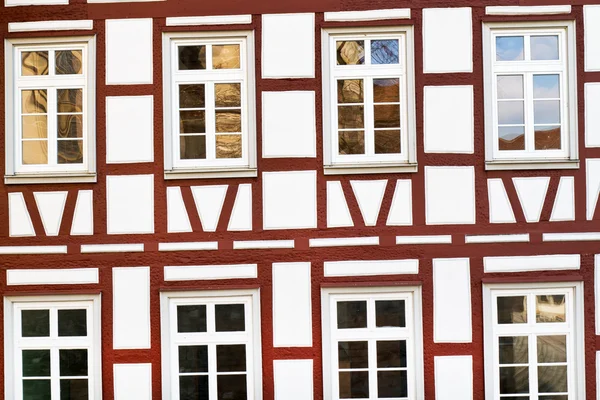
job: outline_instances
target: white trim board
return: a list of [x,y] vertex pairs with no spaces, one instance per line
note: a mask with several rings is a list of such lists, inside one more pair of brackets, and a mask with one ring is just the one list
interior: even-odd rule
[[402,245],[411,244],[452,244],[452,235],[424,235],[422,236],[396,236],[396,244],[404,244]]
[[254,241],[233,241],[233,249],[287,249],[295,247],[295,240],[258,240]]
[[81,245],[81,253],[115,253],[138,252],[144,252],[144,243],[135,244],[101,244]]
[[220,25],[243,24],[250,24],[252,21],[252,15],[248,14],[243,15],[232,15],[210,16],[200,16],[178,17],[166,17],[166,26],[182,26],[205,25]]
[[56,246],[0,246],[0,255],[19,254],[67,254],[67,246],[58,245]]
[[212,250],[218,250],[218,242],[214,241],[215,242],[178,242],[158,243],[158,251],[189,251]]
[[533,271],[556,270],[576,270],[580,268],[580,254],[559,254],[557,255],[518,256],[509,256],[487,257],[483,257],[484,267],[484,272],[488,273],[495,272],[520,272]]
[[389,275],[412,274],[418,274],[419,266],[419,259],[408,259],[406,260],[372,260],[346,261],[324,262],[324,277],[357,276]]
[[6,271],[7,285],[35,285],[44,284],[48,285],[59,284],[95,284],[99,283],[99,272],[98,268],[74,268],[70,269],[11,269]]
[[555,6],[486,6],[486,15],[543,15],[566,14],[571,14],[571,5],[557,5]]
[[596,241],[600,240],[600,232],[578,232],[576,233],[543,233],[542,237],[544,242],[551,242],[574,241]]
[[501,234],[499,235],[465,235],[465,243],[469,244],[484,243],[525,243],[530,241],[530,234]]
[[401,19],[411,19],[411,8],[402,8],[400,9],[386,9],[362,11],[350,11],[328,12],[324,12],[324,21],[363,21],[378,20]]
[[375,236],[376,237],[359,237],[337,238],[317,238],[309,239],[309,247],[326,247],[349,246],[358,246],[379,245],[379,237]]
[[216,279],[236,279],[257,278],[257,264],[240,264],[236,265],[211,265],[189,266],[164,266],[164,280],[169,281],[209,280]]
[[22,32],[45,31],[81,30],[93,30],[93,20],[57,20],[55,21],[43,21],[21,22],[12,22],[8,23],[8,32]]

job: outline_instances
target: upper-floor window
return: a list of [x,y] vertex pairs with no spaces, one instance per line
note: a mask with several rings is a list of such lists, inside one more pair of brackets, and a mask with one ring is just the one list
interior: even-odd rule
[[576,79],[573,23],[553,23],[504,24],[492,23],[484,25],[486,121],[486,159],[489,167],[501,165],[525,169],[533,163],[539,167],[577,167]]
[[412,51],[412,28],[374,28],[370,29],[324,30],[323,35],[323,83],[325,163],[326,171],[330,173],[343,172],[354,167],[363,167],[363,172],[371,168],[375,173],[382,167],[396,167],[400,170],[412,170],[416,169],[414,111],[414,77]]

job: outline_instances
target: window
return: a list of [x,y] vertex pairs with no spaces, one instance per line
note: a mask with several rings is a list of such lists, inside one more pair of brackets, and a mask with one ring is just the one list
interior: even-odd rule
[[420,288],[357,288],[352,289],[324,289],[322,293],[323,325],[324,399],[331,400],[356,398],[367,399],[383,399],[387,398],[416,400],[423,398],[423,383]]
[[66,296],[5,297],[4,306],[5,316],[4,325],[5,331],[6,399],[89,400],[100,399],[102,393],[101,374],[100,319],[100,296],[77,296]]
[[167,177],[179,178],[201,173],[199,177],[224,176],[228,174],[238,176],[256,176],[255,146],[255,110],[253,33],[249,32],[232,32],[228,33],[184,34],[164,34],[165,140],[165,168]]
[[574,168],[578,167],[577,152],[577,125],[575,49],[574,26],[573,22],[546,22],[522,24],[484,24],[484,35],[486,122],[486,157],[488,169],[507,168],[523,169],[532,168]]
[[162,293],[161,300],[163,366],[163,399],[180,400],[204,399],[211,400],[260,400],[262,396],[259,309],[258,291],[210,291],[206,292]]
[[31,181],[48,181],[39,178],[51,178],[56,180],[95,181],[95,89],[94,85],[95,65],[94,57],[95,47],[93,38],[74,38],[54,39],[11,39],[6,41],[7,90],[6,95],[6,130],[7,134],[6,183],[25,183]]
[[571,400],[584,399],[583,381],[579,378],[584,375],[582,283],[573,284],[537,284],[533,287],[525,284],[517,285],[484,285],[484,295],[486,387],[486,399]]
[[323,79],[324,137],[325,150],[324,154],[325,172],[331,174],[342,173],[382,172],[383,167],[391,172],[416,171],[414,91],[413,42],[412,27],[399,29],[379,28],[357,30],[323,30]]

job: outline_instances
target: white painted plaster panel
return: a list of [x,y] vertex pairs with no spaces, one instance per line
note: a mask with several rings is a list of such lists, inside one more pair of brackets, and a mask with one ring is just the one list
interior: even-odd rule
[[372,260],[346,261],[324,262],[324,276],[328,277],[351,276],[393,275],[408,274],[417,274],[419,267],[419,260],[415,259],[407,260]]
[[409,179],[399,179],[397,181],[391,205],[386,224],[389,226],[395,226],[412,225],[412,181]]
[[316,195],[316,171],[293,171],[289,172],[263,172],[263,226],[265,230],[315,228],[317,224]]
[[545,233],[541,236],[544,242],[561,242],[565,241],[569,242],[580,241],[600,241],[600,232],[570,232],[568,233]]
[[65,5],[69,4],[69,0],[5,0],[4,3],[6,7],[18,6],[41,5]]
[[294,248],[295,244],[295,240],[258,240],[254,241],[233,241],[233,249],[273,249],[290,248]]
[[387,180],[377,180],[373,181],[367,180],[361,180],[359,181],[350,181],[352,189],[357,201],[363,219],[366,226],[374,226],[376,225],[387,184]]
[[195,203],[202,225],[203,232],[215,232],[218,224],[228,187],[228,185],[218,185],[216,186],[197,186],[191,187],[191,189]]
[[81,245],[80,248],[81,253],[121,253],[140,252],[144,251],[144,243],[120,243],[118,244],[99,244]]
[[425,166],[425,173],[426,207],[426,224],[431,225],[464,224],[475,224],[475,204],[474,169],[472,166],[458,167],[437,167]]
[[473,51],[472,38],[472,15],[471,8],[431,8],[423,10],[423,67],[425,73],[472,72],[473,68],[472,55]]
[[354,225],[345,197],[340,181],[327,181],[327,228],[340,227],[350,227]]
[[99,273],[98,268],[82,268],[60,269],[52,268],[54,269],[29,269],[7,270],[7,285],[43,285],[66,284],[95,284],[99,283]]
[[600,43],[597,39],[600,35],[600,5],[584,5],[583,9],[584,13],[584,47],[585,71],[600,71]]
[[132,96],[106,97],[106,140],[107,144],[106,155],[108,164],[123,163],[154,162],[153,137],[153,95],[148,96]]
[[230,231],[252,231],[252,184],[240,184],[238,188],[227,230]]
[[434,343],[468,343],[472,342],[471,284],[469,258],[455,258],[453,259],[433,259],[433,284],[434,306]]
[[274,400],[313,400],[313,360],[273,360],[274,385],[275,393]]
[[560,254],[558,255],[517,256],[484,257],[484,272],[488,273],[495,272],[522,272],[533,271],[556,270],[571,270],[580,268],[580,254]]
[[435,380],[435,400],[473,400],[473,367],[472,356],[434,356]]
[[598,200],[598,196],[600,191],[600,159],[592,159],[588,158],[586,161],[586,200],[587,220],[591,220],[593,219],[596,206]]
[[525,218],[528,223],[539,222],[547,191],[550,180],[550,177],[534,177],[530,178],[512,178]]
[[469,244],[482,243],[525,243],[530,241],[530,237],[529,234],[506,234],[504,235],[465,235],[465,243]]
[[9,236],[14,237],[35,236],[35,231],[22,193],[18,192],[8,193],[9,215]]
[[93,201],[93,190],[79,190],[74,212],[70,235],[93,235],[94,226]]
[[474,150],[474,120],[473,97],[473,86],[463,85],[465,86],[425,86],[424,91],[424,147],[426,153],[465,153],[472,154]]
[[600,351],[596,351],[596,382],[597,400],[600,400]]
[[586,147],[600,147],[600,113],[596,110],[600,109],[600,83],[595,82],[593,83],[589,82],[584,84],[585,104],[585,143]]
[[193,251],[214,250],[218,250],[218,242],[214,241],[212,242],[180,242],[158,243],[158,251]]
[[452,235],[422,235],[420,236],[396,236],[396,244],[452,244]]
[[152,400],[152,364],[149,363],[145,364],[113,364],[114,380],[114,400]]
[[59,245],[54,246],[0,246],[0,255],[17,254],[67,254],[67,246]]
[[154,232],[154,175],[122,175],[120,176],[107,176],[107,234],[141,234]]
[[288,91],[268,92],[264,91],[262,95],[263,147],[263,158],[301,157],[316,157],[315,91]]
[[151,327],[150,322],[150,267],[117,267],[112,269],[113,277],[113,349],[139,349],[150,348]]
[[106,84],[153,84],[153,53],[152,46],[153,38],[152,19],[138,19],[131,18],[125,19],[106,20]]
[[68,192],[64,191],[59,192],[34,192],[34,197],[42,222],[46,236],[58,236],[66,202]]
[[42,31],[85,30],[93,30],[93,20],[57,20],[55,21],[44,21],[22,22],[16,22],[8,23],[8,32],[33,32]]
[[309,247],[334,247],[341,246],[339,247],[350,246],[358,246],[379,245],[379,237],[375,236],[373,237],[356,237],[334,238],[315,238],[309,239]]
[[571,5],[556,5],[554,6],[486,6],[486,15],[543,15],[566,14],[571,13]]
[[257,278],[257,264],[239,264],[237,265],[214,265],[192,266],[166,266],[164,269],[164,277],[165,281],[180,281],[203,280],[238,279],[253,278]]
[[378,10],[354,11],[324,12],[324,21],[366,21],[377,20],[400,19],[411,19],[411,12],[410,8],[403,8],[401,9],[386,9]]
[[236,15],[214,16],[203,16],[181,17],[166,17],[166,26],[183,26],[206,25],[218,25],[241,24],[250,24],[252,21],[252,15],[249,14],[245,15]]
[[314,52],[315,46],[315,15],[311,13],[297,13],[293,14],[263,14],[262,19],[262,78],[314,78],[315,56]]
[[192,228],[183,199],[180,187],[167,187],[167,229],[169,233],[178,232],[192,232]]
[[575,220],[574,177],[564,176],[560,178],[558,189],[552,211],[550,221],[570,221]]
[[600,335],[600,254],[596,254],[594,258],[594,282],[595,304],[595,331],[596,335]]
[[488,189],[489,213],[490,223],[515,223],[516,221],[513,210],[504,186],[502,179],[498,178],[494,178],[492,179],[488,179]]
[[312,317],[311,270],[311,264],[307,262],[299,262],[295,263],[273,263],[273,347],[312,347]]

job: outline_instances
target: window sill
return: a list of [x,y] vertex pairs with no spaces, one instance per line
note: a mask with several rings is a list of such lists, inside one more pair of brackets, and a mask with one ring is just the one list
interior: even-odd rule
[[42,184],[65,183],[97,183],[97,177],[96,173],[40,173],[38,174],[25,174],[5,175],[4,184]]
[[258,176],[256,168],[232,168],[228,169],[186,169],[168,170],[164,171],[164,179],[167,180],[190,179],[200,179],[223,178],[250,178]]
[[485,170],[538,170],[561,169],[578,169],[580,165],[579,160],[545,160],[542,159],[538,160],[502,160],[486,161]]
[[414,173],[418,171],[418,165],[415,163],[408,163],[404,164],[354,164],[328,165],[324,166],[324,175],[364,174],[391,173]]

